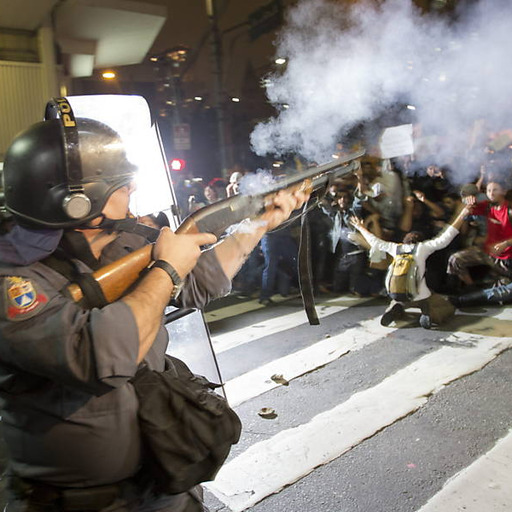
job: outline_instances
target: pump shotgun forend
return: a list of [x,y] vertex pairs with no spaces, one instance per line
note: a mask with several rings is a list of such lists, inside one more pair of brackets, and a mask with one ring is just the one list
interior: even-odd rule
[[[313,192],[327,186],[332,179],[338,178],[349,174],[358,168],[359,164],[358,159],[364,155],[364,151],[349,155],[341,159],[316,167],[311,168],[275,182],[267,190],[255,195],[237,195],[206,206],[189,215],[176,230],[176,234],[212,233],[219,238],[229,227],[246,219],[254,218],[263,213],[274,197],[281,190],[286,189],[290,190],[301,189],[309,193]],[[92,275],[101,288],[106,299],[110,303],[118,299],[136,282],[142,271],[148,267],[152,260],[152,254],[153,244],[149,244],[95,271]],[[76,302],[80,302],[83,298],[83,292],[78,284],[72,283],[67,288],[68,295]]]

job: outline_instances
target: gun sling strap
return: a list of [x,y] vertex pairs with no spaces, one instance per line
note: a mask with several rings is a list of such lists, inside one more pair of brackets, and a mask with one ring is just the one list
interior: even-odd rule
[[299,248],[299,258],[298,262],[299,278],[299,284],[304,307],[310,325],[319,325],[319,321],[315,306],[312,278],[311,247],[311,235],[309,222],[309,218],[307,214],[308,208],[308,202],[303,206],[303,213],[301,216],[301,232]]
[[[82,272],[73,258],[75,255],[80,254],[80,259],[92,269],[96,271],[99,267],[99,262],[92,254],[90,247],[83,235],[77,232],[70,231],[65,233],[59,246],[53,254],[41,261],[44,264],[64,276],[68,281],[77,283],[83,292],[83,298],[80,302],[80,305],[87,309],[106,306],[108,302],[99,284],[90,272]],[[67,285],[59,292],[68,297]]]
[[312,198],[304,204],[301,216],[301,229],[299,249],[298,267],[299,273],[299,284],[304,308],[310,325],[319,325],[320,323],[315,306],[313,280],[311,249],[311,234],[308,213],[319,204],[320,200],[324,198],[330,188],[335,182],[335,176],[329,175],[328,179],[321,190],[318,190]]

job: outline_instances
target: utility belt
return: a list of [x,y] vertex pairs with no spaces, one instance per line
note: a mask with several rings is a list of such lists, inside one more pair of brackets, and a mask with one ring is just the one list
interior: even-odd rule
[[[119,498],[131,494],[128,489],[136,487],[133,480],[127,480],[114,484],[100,486],[80,488],[68,488],[58,487],[10,475],[8,484],[9,490],[16,499],[25,500],[33,507],[34,511],[71,512],[90,512],[99,511],[114,503]],[[28,510],[32,510],[29,506]]]

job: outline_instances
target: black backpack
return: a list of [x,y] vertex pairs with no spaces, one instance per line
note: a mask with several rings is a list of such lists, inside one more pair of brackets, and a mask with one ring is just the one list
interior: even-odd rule
[[174,494],[185,492],[201,482],[213,480],[229,453],[231,446],[238,442],[241,432],[241,423],[239,417],[229,406],[225,399],[212,390],[219,386],[212,383],[202,376],[194,375],[183,361],[166,355],[166,370],[162,372],[150,370],[146,367],[139,369],[132,381],[139,399],[139,409],[138,414],[142,437],[147,451],[143,464],[142,473],[154,477],[159,490],[166,493]]

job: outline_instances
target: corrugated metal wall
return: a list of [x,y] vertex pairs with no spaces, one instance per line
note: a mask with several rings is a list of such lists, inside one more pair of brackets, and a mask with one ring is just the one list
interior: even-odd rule
[[6,150],[14,136],[22,130],[35,122],[42,120],[47,99],[42,64],[23,63],[0,61],[0,161],[2,161]]

